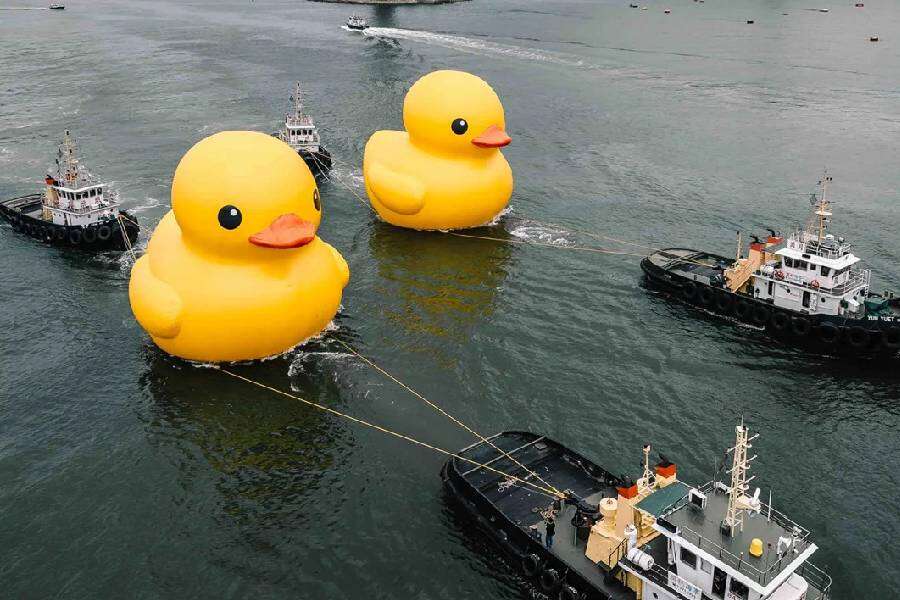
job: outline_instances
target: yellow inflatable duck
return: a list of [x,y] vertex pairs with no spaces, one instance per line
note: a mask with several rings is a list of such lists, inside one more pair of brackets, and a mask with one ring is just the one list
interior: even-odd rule
[[322,331],[336,314],[350,272],[341,254],[315,235],[321,218],[321,203],[315,181],[304,161],[287,145],[271,136],[256,132],[231,131],[212,135],[193,146],[178,164],[172,185],[172,210],[164,217],[151,237],[146,254],[133,265],[128,293],[135,318],[163,351],[190,360],[208,362],[252,360],[280,354]]
[[503,107],[497,95],[485,81],[473,75],[459,71],[443,70],[431,73],[419,79],[406,94],[403,111],[405,131],[376,131],[365,147],[363,172],[367,192],[373,208],[383,220],[398,226],[421,230],[446,230],[480,226],[490,221],[507,206],[513,189],[512,171],[499,149],[512,141],[506,133]]

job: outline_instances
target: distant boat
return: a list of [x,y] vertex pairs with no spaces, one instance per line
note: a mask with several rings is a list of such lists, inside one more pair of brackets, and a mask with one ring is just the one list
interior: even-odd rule
[[363,18],[357,15],[351,15],[348,19],[345,26],[349,29],[362,31],[368,28],[367,21]]
[[749,24],[753,24],[756,22],[753,20],[747,20],[746,23]]
[[319,175],[328,172],[332,166],[331,156],[327,149],[321,145],[320,135],[311,116],[304,114],[303,109],[301,84],[297,82],[291,98],[293,105],[293,110],[286,114],[281,129],[274,135],[286,143],[300,155],[310,169],[313,175]]
[[828,13],[829,11],[829,9],[827,8],[821,8],[820,7],[819,12],[824,13]]
[[879,37],[877,36],[871,36],[869,39],[870,42],[877,42],[879,41]]
[[49,7],[50,10],[64,10],[65,6],[61,4],[51,4]]
[[630,6],[628,7],[633,8],[638,8],[638,4],[634,3],[632,3],[628,5]]

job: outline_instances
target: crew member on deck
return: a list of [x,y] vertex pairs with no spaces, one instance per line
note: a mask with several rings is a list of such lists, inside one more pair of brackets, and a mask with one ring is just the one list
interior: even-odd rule
[[552,516],[549,516],[545,522],[545,544],[547,549],[551,549],[553,544],[553,539],[555,532],[555,522]]

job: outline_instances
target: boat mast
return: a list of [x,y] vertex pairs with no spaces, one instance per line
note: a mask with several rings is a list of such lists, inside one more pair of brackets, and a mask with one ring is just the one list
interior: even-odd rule
[[818,209],[815,214],[818,216],[818,241],[821,242],[824,238],[827,220],[827,217],[833,215],[829,210],[829,203],[827,199],[827,187],[832,178],[828,175],[826,169],[822,182],[822,197],[818,204]]
[[74,138],[71,135],[69,130],[66,129],[63,140],[59,147],[57,163],[59,167],[59,172],[62,180],[68,184],[76,183],[78,176],[78,161],[76,157],[76,147]]
[[294,102],[294,111],[295,117],[299,119],[302,115],[302,91],[300,82],[298,81],[296,84],[294,93],[292,99]]
[[731,485],[729,489],[729,500],[727,513],[722,523],[722,530],[729,535],[733,536],[736,528],[742,531],[745,503],[741,501],[746,497],[746,493],[749,488],[749,483],[754,477],[746,478],[750,467],[750,462],[757,457],[747,458],[748,450],[753,446],[749,443],[758,437],[759,434],[749,437],[749,429],[743,424],[743,420],[736,428],[736,444],[727,452],[733,452],[733,464],[731,470]]

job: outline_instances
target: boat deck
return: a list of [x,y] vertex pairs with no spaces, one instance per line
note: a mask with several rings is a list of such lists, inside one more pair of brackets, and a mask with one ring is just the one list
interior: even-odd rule
[[672,273],[695,279],[694,275],[712,281],[718,277],[722,277],[724,270],[734,262],[722,256],[696,250],[681,248],[667,248],[653,253],[646,258],[651,264]]

